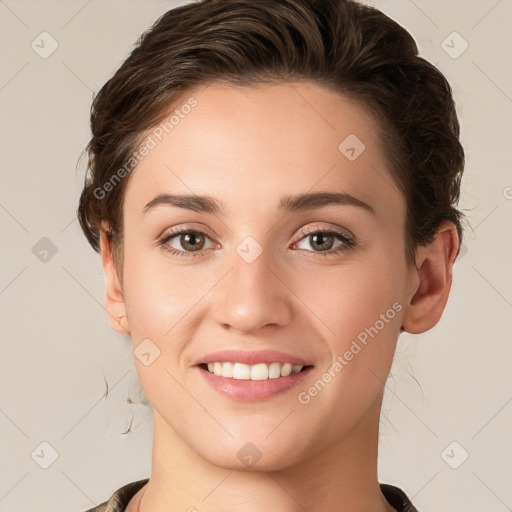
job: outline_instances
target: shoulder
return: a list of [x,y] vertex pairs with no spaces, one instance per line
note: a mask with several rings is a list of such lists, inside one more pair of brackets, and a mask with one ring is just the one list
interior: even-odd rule
[[148,481],[150,479],[144,479],[129,483],[114,491],[110,498],[96,506],[83,512],[123,512],[131,499]]
[[399,512],[419,512],[412,503],[409,498],[402,489],[393,485],[389,484],[381,483],[380,488],[382,493],[390,505],[395,508]]

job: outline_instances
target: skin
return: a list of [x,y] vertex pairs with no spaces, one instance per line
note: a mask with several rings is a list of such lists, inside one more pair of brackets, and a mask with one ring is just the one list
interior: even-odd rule
[[[161,353],[148,367],[134,358],[140,382],[154,409],[153,468],[140,507],[141,512],[182,511],[264,512],[393,511],[380,491],[377,476],[378,426],[384,388],[401,328],[417,335],[438,323],[448,298],[459,242],[454,224],[442,223],[432,244],[418,247],[415,263],[408,266],[405,257],[404,235],[405,201],[394,184],[378,141],[377,125],[365,110],[348,99],[307,81],[246,88],[217,83],[187,91],[179,105],[193,95],[199,104],[133,169],[124,200],[124,259],[121,277],[114,264],[107,236],[101,235],[101,251],[106,280],[105,306],[114,331],[130,334],[134,349],[148,337]],[[213,390],[200,379],[194,362],[208,353],[225,348],[282,350],[310,361],[315,367],[303,385],[262,402],[235,402]],[[374,324],[395,302],[402,308],[307,405],[298,402],[298,393],[307,390],[349,347],[358,334]],[[281,196],[322,191],[349,193],[371,206],[375,214],[354,205],[333,205],[285,215],[277,209]],[[225,216],[161,206],[144,215],[143,207],[161,192],[212,195],[225,206]],[[340,230],[356,237],[356,246],[326,258],[305,229],[309,227]],[[192,258],[193,251],[179,235],[166,244],[184,252],[185,258],[169,254],[157,241],[170,227],[206,230],[207,237],[195,242],[201,253]],[[348,160],[337,147],[350,134],[355,134],[367,147],[355,161]],[[251,264],[238,255],[236,247],[250,235],[264,250]],[[263,456],[249,469],[236,454],[250,441]],[[341,244],[335,236],[320,243],[330,252]],[[142,490],[131,501],[127,511],[136,511]]]

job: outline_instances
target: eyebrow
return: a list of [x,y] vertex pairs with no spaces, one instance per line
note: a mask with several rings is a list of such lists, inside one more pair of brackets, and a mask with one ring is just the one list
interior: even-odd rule
[[[348,193],[317,192],[315,193],[309,193],[293,195],[289,195],[282,197],[279,203],[279,210],[285,213],[298,212],[321,208],[326,206],[335,205],[348,205],[362,208],[375,215],[375,210],[368,204]],[[185,209],[197,212],[219,215],[226,215],[222,205],[218,200],[211,196],[206,195],[184,194],[169,194],[165,193],[157,196],[145,205],[143,212],[145,214],[149,211],[159,206],[171,206]]]

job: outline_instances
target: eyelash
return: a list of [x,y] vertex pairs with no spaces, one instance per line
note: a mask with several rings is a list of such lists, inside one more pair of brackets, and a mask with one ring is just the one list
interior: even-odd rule
[[[327,251],[308,251],[316,254],[321,257],[329,257],[348,252],[356,246],[355,240],[349,237],[345,233],[338,231],[319,228],[313,228],[303,233],[301,237],[294,244],[301,241],[309,236],[320,234],[325,235],[334,235],[343,243],[338,248]],[[159,239],[158,244],[164,248],[168,252],[172,255],[185,258],[193,258],[197,255],[203,251],[180,251],[170,247],[166,244],[174,238],[182,234],[194,233],[203,235],[209,238],[207,233],[199,229],[181,228],[176,229],[166,233]]]

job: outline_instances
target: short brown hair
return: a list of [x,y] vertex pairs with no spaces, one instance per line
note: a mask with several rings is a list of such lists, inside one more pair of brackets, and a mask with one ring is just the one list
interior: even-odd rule
[[86,149],[88,153],[88,169],[78,208],[78,218],[89,243],[98,252],[101,221],[108,222],[116,262],[122,261],[123,199],[129,175],[100,198],[96,192],[123,167],[140,143],[145,132],[162,121],[172,105],[191,87],[216,81],[247,86],[279,80],[309,80],[335,91],[360,104],[376,117],[380,133],[380,141],[396,182],[406,201],[405,240],[408,262],[414,261],[416,244],[430,244],[441,221],[448,219],[456,225],[460,240],[462,214],[457,208],[464,165],[464,152],[459,140],[459,124],[450,85],[438,69],[418,55],[418,48],[412,36],[396,22],[377,9],[348,0],[203,0],[177,7],[166,12],[140,38],[131,54],[95,96],[91,110],[92,137]]

